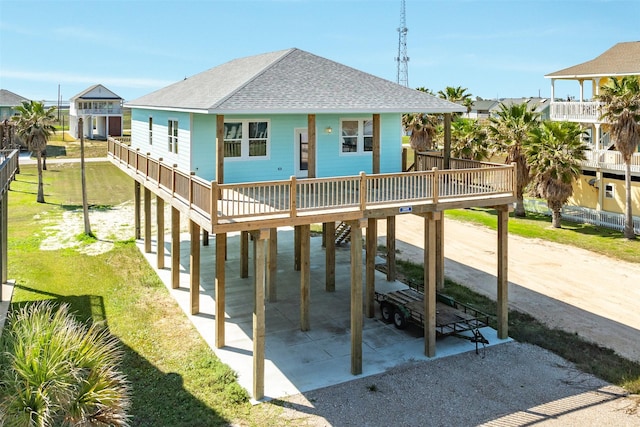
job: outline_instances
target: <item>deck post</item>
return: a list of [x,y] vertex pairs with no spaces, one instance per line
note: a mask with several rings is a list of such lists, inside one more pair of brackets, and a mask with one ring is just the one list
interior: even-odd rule
[[200,280],[200,226],[191,219],[189,223],[190,235],[190,300],[191,314],[194,315],[199,313],[199,302]]
[[267,275],[266,279],[267,297],[269,302],[277,302],[277,228],[271,228],[270,230],[267,257]]
[[395,215],[386,218],[386,235],[387,257],[386,261],[387,273],[387,281],[396,281],[396,219]]
[[227,233],[220,233],[215,235],[216,250],[215,255],[216,259],[215,263],[216,267],[215,274],[214,294],[215,300],[215,344],[216,348],[221,348],[225,346],[225,261],[225,257],[227,241]]
[[366,289],[365,308],[366,316],[369,318],[373,318],[375,314],[375,261],[377,250],[377,219],[369,217],[366,234]]
[[216,117],[216,171],[216,180],[218,184],[224,184],[224,115],[218,114]]
[[0,301],[2,301],[2,285],[8,282],[8,199],[9,195],[7,191],[4,195],[0,196]]
[[444,138],[443,169],[450,169],[451,149],[451,125],[452,113],[444,113],[444,125],[443,123],[444,130]]
[[316,178],[316,155],[317,151],[316,122],[316,114],[309,114],[308,117],[307,129],[308,141],[308,168],[307,172],[308,178]]
[[165,264],[164,263],[164,235],[165,231],[164,214],[164,200],[160,196],[156,196],[156,211],[157,233],[157,269],[164,269]]
[[134,180],[134,217],[135,235],[135,239],[137,240],[141,239],[141,207],[140,203],[141,193],[141,184],[137,181]]
[[325,292],[335,292],[335,257],[336,253],[335,248],[335,221],[330,222],[326,223],[326,235],[327,237],[325,241]]
[[497,313],[498,339],[504,339],[508,338],[508,228],[509,210],[508,206],[503,206],[497,209],[498,217],[497,226],[498,224],[497,237]]
[[310,225],[299,226],[300,250],[300,258],[301,256],[300,269],[301,272],[300,277],[300,327],[301,331],[308,331],[310,328]]
[[264,397],[265,355],[265,300],[264,296],[265,282],[265,272],[266,258],[265,241],[269,235],[267,230],[258,230],[254,235],[256,270],[254,286],[253,334],[253,395],[254,399],[258,400]]
[[433,213],[429,212],[424,217],[424,280],[424,310],[425,314],[424,331],[425,342],[424,352],[427,357],[434,357],[436,353],[436,270],[436,220],[441,213]]
[[145,187],[144,190],[144,247],[145,253],[151,253],[151,193],[149,189]]
[[298,226],[294,226],[294,271],[301,271],[301,235],[300,237],[301,230],[301,226],[297,225]]
[[380,123],[380,114],[373,114],[372,121],[372,137],[373,141],[372,142],[373,147],[372,148],[372,174],[380,174],[380,155],[381,157],[380,148],[381,144]]
[[350,253],[351,275],[350,305],[351,313],[350,328],[351,326],[351,375],[362,375],[362,335],[363,325],[362,282],[362,231],[359,220],[349,222],[351,229],[351,249]]
[[172,206],[171,209],[171,280],[172,288],[175,289],[179,288],[180,260],[180,214],[179,210]]
[[436,222],[435,229],[436,237],[436,286],[438,290],[444,290],[444,278],[445,280],[444,271],[444,212]]
[[249,237],[249,233],[246,231],[241,231],[240,238],[240,278],[246,278],[250,275],[248,273],[248,269],[249,261],[248,263],[249,253],[249,242],[248,244]]

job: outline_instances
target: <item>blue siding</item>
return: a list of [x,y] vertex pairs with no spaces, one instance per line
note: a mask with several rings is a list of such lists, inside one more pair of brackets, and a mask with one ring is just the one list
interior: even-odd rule
[[[182,171],[195,171],[197,175],[207,180],[214,180],[216,160],[215,146],[216,130],[216,116],[212,115],[138,109],[133,109],[132,114],[132,146],[144,152],[150,152],[153,158],[162,157],[166,163],[176,163]],[[225,120],[230,121],[235,119],[268,120],[270,124],[270,140],[267,158],[246,160],[225,159],[225,183],[275,180],[286,180],[295,174],[296,163],[295,152],[294,128],[307,128],[307,114],[286,114],[270,116],[225,116]],[[346,154],[341,152],[340,120],[346,118],[370,118],[371,114],[340,115],[336,114],[317,114],[316,119],[317,151],[317,177],[356,175],[362,171],[372,173],[372,156],[371,152],[358,154]],[[401,172],[401,114],[381,114],[381,173]],[[179,154],[168,153],[167,132],[167,123],[169,119],[179,120]],[[148,119],[153,116],[154,137],[152,146],[148,142]],[[332,134],[324,132],[327,127],[332,127]]]

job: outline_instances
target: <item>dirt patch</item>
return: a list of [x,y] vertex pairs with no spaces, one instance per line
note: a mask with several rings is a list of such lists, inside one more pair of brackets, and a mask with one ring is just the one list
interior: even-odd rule
[[44,221],[47,225],[43,228],[44,238],[40,246],[40,250],[55,250],[71,248],[87,255],[94,256],[105,253],[113,249],[115,242],[129,239],[134,236],[134,227],[132,222],[133,214],[133,205],[130,201],[116,206],[105,208],[90,208],[89,214],[91,229],[97,240],[81,238],[84,232],[84,222],[82,209],[73,210],[64,212],[61,218],[57,217],[53,218],[38,214],[34,219]]

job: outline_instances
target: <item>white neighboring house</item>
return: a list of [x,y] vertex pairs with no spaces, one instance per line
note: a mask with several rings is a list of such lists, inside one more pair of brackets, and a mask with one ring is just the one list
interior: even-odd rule
[[70,99],[69,122],[69,128],[72,136],[78,137],[78,119],[83,118],[83,137],[93,139],[105,139],[109,136],[122,136],[123,120],[123,99],[113,92],[101,84],[97,84],[81,92]]

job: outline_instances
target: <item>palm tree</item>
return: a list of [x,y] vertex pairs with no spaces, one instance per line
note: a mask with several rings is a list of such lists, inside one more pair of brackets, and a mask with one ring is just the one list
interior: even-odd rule
[[464,159],[475,160],[479,161],[486,159],[490,156],[489,142],[486,128],[481,125],[477,120],[462,118],[459,117],[452,122],[452,131],[451,135],[452,143],[452,156]]
[[471,110],[473,104],[472,95],[473,94],[467,93],[468,88],[462,88],[461,86],[453,87],[447,86],[444,91],[438,91],[438,96],[443,99],[449,100],[449,101],[463,105],[467,108],[467,115]]
[[488,131],[496,152],[501,152],[506,155],[505,164],[515,163],[517,168],[516,191],[517,201],[514,216],[519,217],[526,217],[523,196],[525,188],[530,181],[530,170],[524,152],[524,146],[528,141],[530,132],[540,124],[540,114],[527,109],[527,103],[507,105],[500,103],[500,109],[496,116],[490,118]]
[[37,203],[45,203],[44,197],[42,171],[43,169],[42,160],[42,153],[46,148],[49,136],[55,131],[53,124],[55,117],[54,115],[55,107],[50,107],[45,110],[43,102],[23,101],[22,105],[15,108],[20,114],[11,118],[16,121],[17,134],[21,136],[26,143],[28,149],[35,153],[37,157],[38,173],[38,182]]
[[625,163],[625,192],[626,190],[624,236],[628,239],[635,239],[632,210],[631,193],[631,160],[633,155],[638,149],[640,142],[640,80],[638,76],[626,76],[619,80],[613,77],[610,78],[608,83],[601,87],[601,93],[598,97],[600,101],[604,103],[602,107],[602,119],[609,123],[612,137],[616,148],[621,154]]
[[573,192],[573,181],[581,174],[581,163],[585,158],[585,151],[588,147],[582,142],[584,132],[578,123],[545,121],[538,127],[531,130],[530,134],[531,138],[525,147],[525,155],[530,168],[536,193],[547,200],[547,204],[552,213],[552,227],[561,228],[561,209]]
[[[438,120],[437,116],[420,113],[414,114],[404,114],[402,117],[402,124],[404,128],[410,135],[410,145],[416,152],[425,151],[435,148],[435,137],[437,132]],[[418,87],[416,90],[433,95],[433,93],[430,89],[423,87]]]
[[70,313],[66,303],[57,308],[50,302],[40,302],[25,306],[8,316],[8,324],[0,343],[0,425],[17,426],[83,426],[87,425],[108,426],[126,426],[130,422],[126,411],[130,403],[127,382],[117,368],[122,356],[118,340],[105,329],[95,323],[87,328]]

